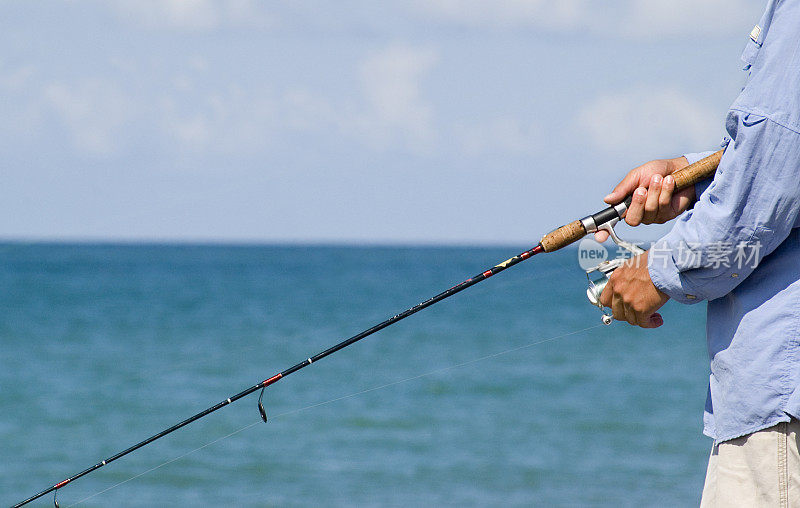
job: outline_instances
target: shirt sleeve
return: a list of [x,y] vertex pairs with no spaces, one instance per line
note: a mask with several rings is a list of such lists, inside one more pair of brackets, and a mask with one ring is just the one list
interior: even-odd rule
[[765,117],[743,111],[731,110],[727,120],[728,130],[732,140],[728,145],[713,180],[700,195],[694,207],[679,217],[671,231],[652,246],[648,260],[649,273],[656,287],[677,301],[691,303],[719,298],[729,293],[743,280],[750,275],[761,260],[777,248],[787,238],[793,227],[800,227],[800,134]]

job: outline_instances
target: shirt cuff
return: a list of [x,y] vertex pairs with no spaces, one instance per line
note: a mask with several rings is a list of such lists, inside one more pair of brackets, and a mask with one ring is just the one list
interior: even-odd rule
[[666,294],[672,299],[684,304],[695,304],[703,300],[698,289],[694,288],[679,271],[674,258],[674,253],[668,242],[662,239],[652,245],[648,255],[648,272],[655,287]]
[[[698,161],[715,153],[715,151],[705,151],[707,152],[691,153],[683,155],[687,160],[690,165]],[[695,184],[695,188],[696,198],[699,199],[701,195],[708,187],[712,183],[713,178],[708,178]]]

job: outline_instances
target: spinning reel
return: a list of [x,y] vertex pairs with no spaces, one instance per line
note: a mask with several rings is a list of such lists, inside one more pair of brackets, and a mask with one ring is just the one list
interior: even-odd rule
[[[600,303],[600,297],[609,279],[610,274],[632,257],[637,256],[645,252],[643,249],[632,243],[623,240],[615,233],[614,226],[620,219],[614,218],[600,226],[592,228],[594,233],[594,231],[603,230],[607,231],[614,242],[623,250],[620,256],[612,260],[606,260],[597,265],[586,270],[586,274],[588,283],[587,297],[591,304],[599,308],[602,313],[602,322],[606,325],[610,325],[613,320],[611,310]],[[594,276],[590,275],[597,272]]]

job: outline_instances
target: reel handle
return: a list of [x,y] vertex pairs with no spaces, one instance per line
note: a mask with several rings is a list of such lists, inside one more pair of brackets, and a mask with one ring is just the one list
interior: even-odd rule
[[[607,208],[595,214],[560,227],[544,236],[540,242],[544,252],[552,252],[578,241],[589,233],[596,231],[598,227],[613,220],[620,219],[630,203],[631,198],[629,195],[624,202]],[[678,190],[686,188],[714,175],[725,149],[722,149],[709,156],[679,170],[672,174],[675,180],[675,189]]]

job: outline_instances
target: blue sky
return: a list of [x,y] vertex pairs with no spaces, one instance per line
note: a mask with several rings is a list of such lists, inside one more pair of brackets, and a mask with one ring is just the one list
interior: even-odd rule
[[765,3],[759,0],[558,0],[471,0],[343,1],[170,0],[18,1],[0,3],[0,146],[3,152],[0,239],[491,244],[536,242],[547,230],[601,208],[601,199],[627,170],[644,160],[715,148],[723,134],[724,115],[744,81],[738,56]]

